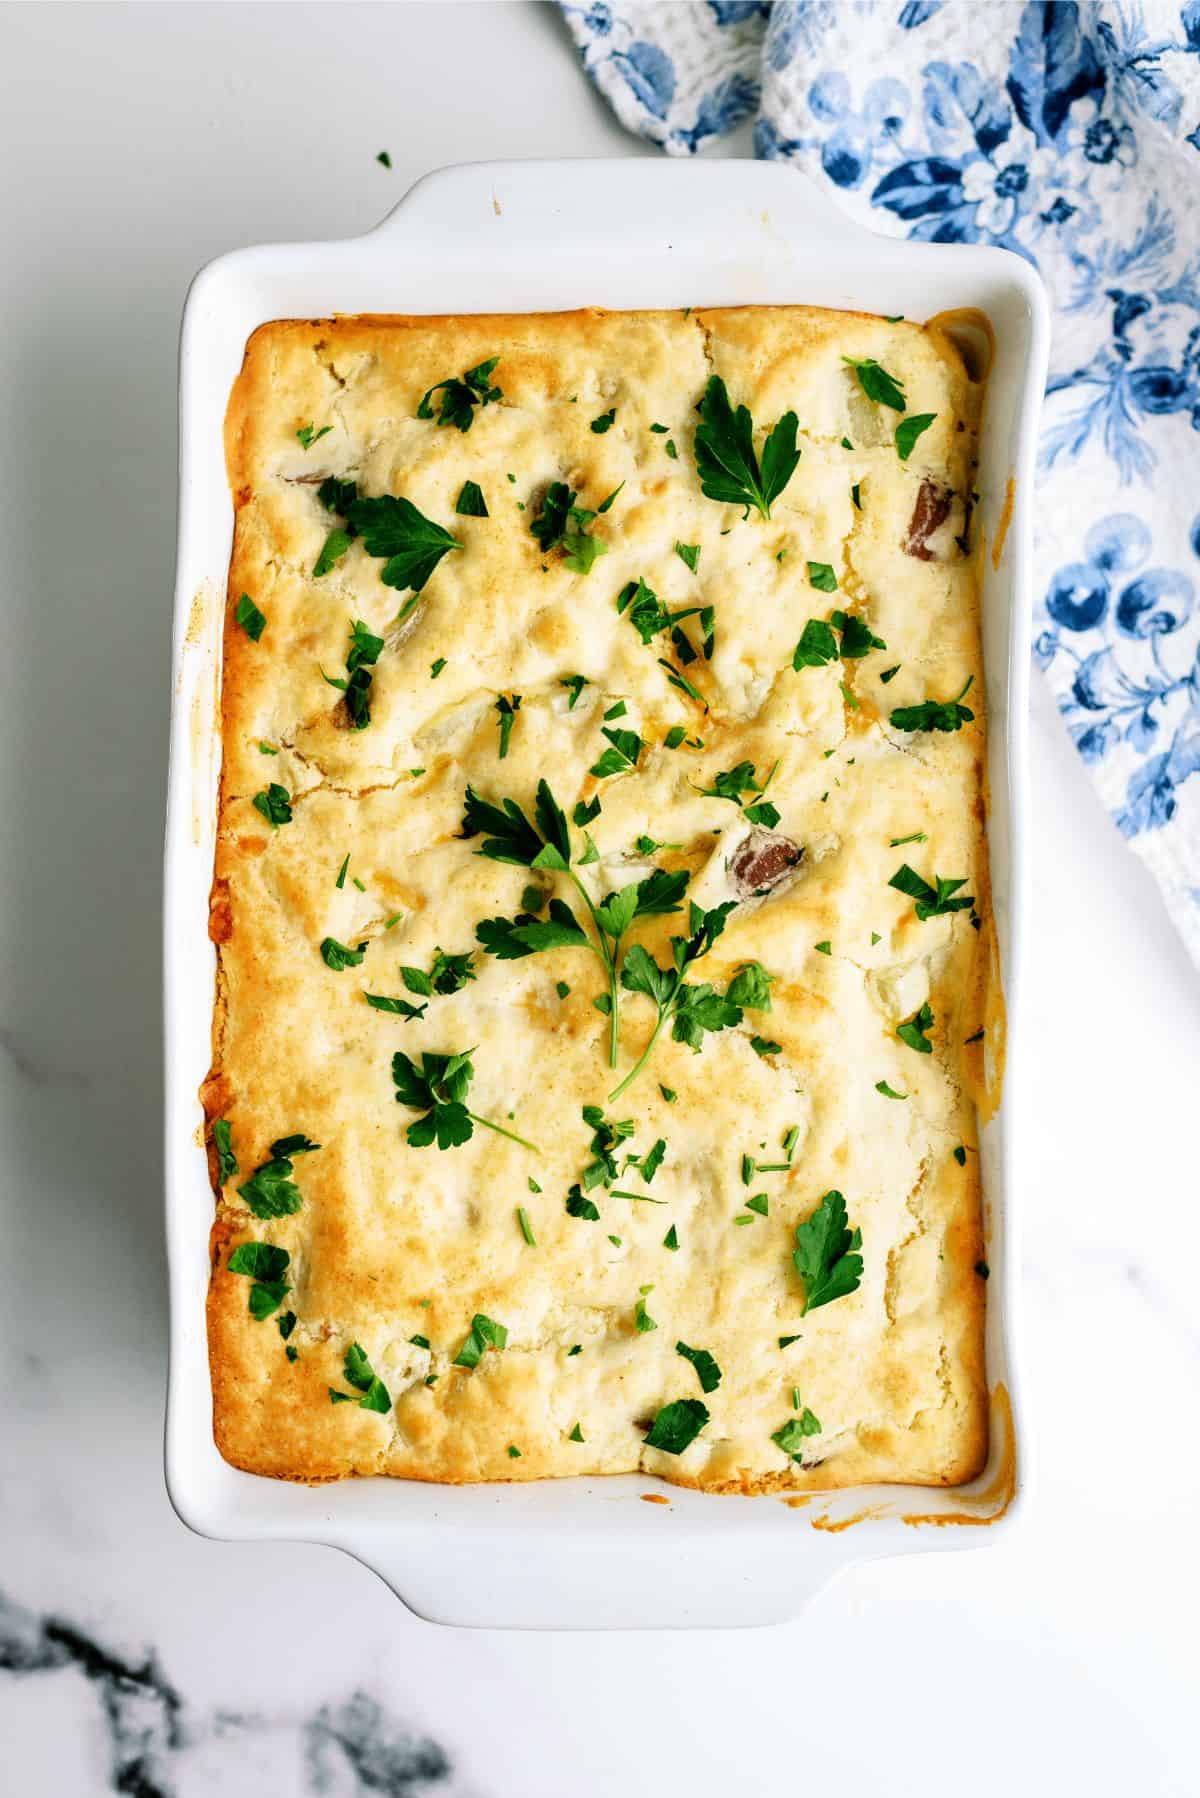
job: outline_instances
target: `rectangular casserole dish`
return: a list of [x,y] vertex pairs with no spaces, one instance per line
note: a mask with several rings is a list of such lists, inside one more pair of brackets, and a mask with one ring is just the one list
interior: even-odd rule
[[[184,1521],[212,1536],[314,1539],[347,1549],[374,1567],[420,1615],[456,1623],[537,1627],[762,1623],[788,1615],[843,1565],[877,1555],[984,1540],[969,1526],[1011,1520],[1018,1491],[1012,1364],[1013,1044],[1017,987],[1029,589],[1029,499],[1047,338],[1044,297],[1033,271],[1004,251],[890,243],[852,224],[793,171],[771,164],[634,162],[467,166],[423,180],[376,232],[353,242],[253,249],[217,261],[196,279],[185,311],[181,379],[181,502],[166,882],[167,1168],[172,1325],[167,1445],[167,1486]],[[206,932],[218,762],[217,705],[221,628],[232,516],[221,445],[223,410],[249,334],[267,319],[353,312],[453,312],[791,303],[869,310],[887,306],[912,318],[975,308],[990,320],[996,343],[981,445],[978,516],[990,552],[981,598],[989,715],[990,845],[996,921],[1009,1017],[1010,1064],[1001,1107],[980,1134],[990,1269],[987,1345],[992,1447],[987,1469],[971,1486],[945,1490],[875,1487],[799,1500],[721,1498],[672,1488],[669,1504],[636,1505],[655,1483],[637,1476],[453,1489],[377,1479],[312,1489],[260,1479],[228,1467],[213,1447],[204,1317],[210,1199],[196,1093],[207,1068],[214,957]],[[620,258],[594,221],[603,216],[621,219]]]

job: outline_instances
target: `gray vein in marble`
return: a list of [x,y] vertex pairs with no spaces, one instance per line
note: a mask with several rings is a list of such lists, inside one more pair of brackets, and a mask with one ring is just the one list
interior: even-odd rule
[[343,1700],[324,1705],[308,1719],[196,1711],[166,1675],[153,1651],[129,1657],[109,1648],[71,1621],[39,1613],[0,1596],[0,1674],[19,1678],[75,1669],[96,1692],[106,1728],[109,1760],[106,1775],[109,1791],[133,1798],[182,1798],[181,1777],[192,1790],[186,1770],[191,1750],[203,1749],[221,1793],[236,1791],[249,1739],[296,1734],[303,1782],[296,1794],[343,1798],[422,1798],[434,1792],[438,1798],[466,1798],[446,1751],[432,1737],[413,1734],[369,1694],[359,1689]]

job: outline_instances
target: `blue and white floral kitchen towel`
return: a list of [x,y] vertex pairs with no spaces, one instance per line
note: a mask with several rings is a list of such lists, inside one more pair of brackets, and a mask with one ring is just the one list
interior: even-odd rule
[[1055,314],[1038,488],[1036,658],[1048,676],[1073,738],[1120,830],[1149,864],[1195,960],[1200,964],[1200,229],[1200,0],[774,0],[599,0],[562,7],[589,74],[627,127],[681,156],[752,116],[758,157],[789,161],[834,188],[847,211],[874,228],[922,240],[996,243],[1028,257],[1043,273]]

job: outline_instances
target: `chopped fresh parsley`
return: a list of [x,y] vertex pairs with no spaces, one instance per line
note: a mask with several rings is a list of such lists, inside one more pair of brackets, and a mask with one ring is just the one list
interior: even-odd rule
[[798,672],[803,668],[824,666],[838,658],[838,643],[830,625],[823,621],[810,619],[806,625],[793,653],[793,669]]
[[666,434],[670,427],[662,423],[656,422],[651,424],[649,428],[652,433],[659,434]]
[[751,1047],[758,1056],[765,1057],[782,1053],[782,1045],[775,1041],[755,1034],[751,1039]]
[[693,1399],[681,1399],[669,1403],[660,1409],[645,1440],[645,1446],[678,1456],[685,1451],[709,1422],[710,1414],[703,1402]]
[[457,379],[451,378],[438,383],[426,391],[417,408],[416,417],[423,419],[434,418],[433,395],[440,394],[437,422],[439,426],[451,424],[464,433],[470,429],[474,420],[476,407],[482,408],[503,397],[502,388],[492,384],[490,378],[499,360],[498,355],[480,363]]
[[390,1395],[384,1383],[376,1376],[365,1351],[359,1343],[353,1342],[345,1354],[343,1368],[343,1377],[356,1391],[347,1393],[332,1387],[328,1388],[331,1402],[352,1402],[367,1410],[385,1414],[391,1407]]
[[934,875],[936,886],[932,886],[905,862],[887,882],[890,887],[914,899],[916,917],[922,921],[935,916],[946,915],[970,908],[974,905],[974,897],[958,892],[966,883],[965,877],[950,879]]
[[587,678],[578,673],[559,678],[559,684],[568,690],[571,695],[568,706],[569,711],[574,709],[583,688],[590,684]]
[[793,1252],[794,1265],[805,1285],[804,1314],[856,1290],[862,1279],[861,1230],[848,1228],[845,1202],[842,1193],[832,1190],[825,1194],[813,1214],[795,1230],[797,1248]]
[[424,1016],[428,1008],[425,1004],[415,1006],[402,998],[364,992],[363,996],[369,1006],[379,1011],[402,1017],[408,1020],[418,1020]]
[[525,1207],[517,1207],[517,1215],[520,1231],[525,1242],[532,1247],[537,1246],[528,1212]]
[[767,1194],[756,1194],[745,1200],[745,1205],[748,1210],[764,1217],[769,1215],[769,1200]]
[[385,560],[380,576],[383,584],[400,590],[411,589],[414,595],[422,590],[445,555],[451,550],[463,547],[451,534],[421,513],[407,498],[386,495],[376,498],[354,498],[347,514],[368,554]]
[[903,1022],[897,1027],[896,1034],[899,1039],[913,1050],[923,1054],[930,1054],[932,1050],[932,1043],[928,1035],[934,1023],[934,1015],[926,1000],[911,1018]]
[[905,846],[912,843],[918,843],[927,841],[927,834],[921,830],[907,836],[889,840],[889,847]]
[[778,978],[771,974],[756,960],[742,965],[727,988],[727,997],[736,1005],[748,1010],[771,1011],[770,985]]
[[295,1213],[301,1208],[302,1196],[292,1180],[294,1155],[315,1151],[320,1147],[301,1134],[279,1139],[271,1147],[271,1158],[255,1170],[251,1178],[237,1189],[254,1216],[261,1218],[274,1218]]
[[860,483],[854,483],[851,488],[851,495],[853,504],[856,509],[862,511],[861,492]]
[[536,1146],[505,1128],[466,1109],[465,1100],[474,1072],[470,1051],[454,1053],[424,1051],[421,1056],[421,1067],[401,1051],[392,1057],[392,1075],[398,1103],[424,1114],[406,1127],[406,1140],[412,1148],[426,1147],[436,1141],[439,1151],[463,1144],[472,1138],[476,1123],[536,1153]]
[[283,786],[272,782],[266,789],[255,794],[252,800],[253,807],[275,828],[292,821],[293,816],[290,793]]
[[577,1443],[583,1443],[585,1439],[582,1433],[578,1420],[569,1433],[568,1439]]
[[745,507],[745,517],[753,506],[765,520],[770,518],[772,504],[789,482],[801,457],[796,445],[798,419],[794,411],[785,412],[765,438],[761,462],[754,448],[752,415],[744,405],[732,409],[724,381],[719,376],[711,376],[699,407],[701,421],[695,433],[695,459],[703,493],[714,500]]
[[473,1316],[470,1330],[451,1365],[472,1369],[476,1367],[488,1348],[499,1352],[506,1347],[508,1335],[507,1327],[478,1312]]
[[954,699],[945,702],[927,701],[910,706],[895,708],[890,714],[890,721],[894,728],[909,732],[956,732],[964,724],[974,720],[975,714],[960,702],[972,684],[972,674]]
[[907,403],[902,387],[874,358],[859,358],[843,355],[842,360],[855,370],[860,387],[869,400],[903,413]]
[[426,1350],[431,1348],[430,1340],[421,1333],[410,1335],[409,1342],[413,1345]]
[[215,1119],[212,1126],[212,1137],[217,1153],[219,1182],[223,1185],[235,1178],[239,1171],[239,1164],[232,1148],[231,1135],[231,1127],[227,1119]]
[[570,1188],[565,1201],[565,1208],[568,1215],[588,1221],[599,1221],[600,1213],[594,1202],[585,1195],[579,1183],[574,1183]]
[[888,684],[900,670],[901,665],[897,664],[884,671],[880,675],[881,684]]
[[601,733],[610,745],[588,771],[596,778],[601,779],[628,772],[635,768],[645,744],[642,738],[636,732],[603,726]]
[[673,439],[668,438],[664,447],[667,455],[670,459],[675,460],[678,458],[678,451]]
[[881,1080],[876,1083],[875,1090],[885,1097],[894,1100],[905,1100],[909,1095],[899,1092],[892,1088],[886,1080]]
[[464,482],[455,504],[456,515],[486,518],[490,516],[485,498],[479,485],[469,480]]
[[863,657],[872,649],[884,649],[888,646],[883,640],[873,635],[866,623],[860,616],[836,609],[831,615],[831,623],[840,634],[840,654],[843,659],[857,659]]
[[697,569],[701,552],[701,546],[685,544],[677,540],[674,546],[674,552],[694,574]]
[[291,1259],[286,1249],[262,1242],[252,1241],[239,1244],[230,1255],[227,1266],[229,1272],[250,1277],[254,1283],[250,1289],[248,1305],[252,1316],[260,1322],[275,1312],[291,1288],[283,1278]]
[[320,944],[320,953],[327,966],[333,971],[343,971],[347,968],[361,965],[367,948],[367,943],[361,943],[355,948],[350,948],[328,935]]
[[508,1444],[507,1453],[510,1458],[521,1458],[522,1451],[515,1444]]
[[935,422],[936,414],[922,414],[905,417],[898,423],[895,435],[895,444],[899,460],[907,461],[918,439]]
[[598,558],[608,552],[609,544],[591,535],[588,528],[597,516],[596,511],[575,505],[576,493],[562,481],[550,484],[542,501],[541,510],[531,519],[530,529],[544,553],[558,546],[562,546],[566,566],[574,572],[585,575]]
[[590,428],[591,432],[597,434],[606,434],[615,420],[616,410],[615,406],[607,412],[597,417],[591,421]]
[[771,1436],[771,1440],[794,1461],[802,1464],[803,1446],[806,1439],[821,1433],[821,1425],[811,1410],[805,1407],[800,1416],[791,1419]]
[[266,623],[266,618],[248,594],[243,592],[238,600],[235,611],[235,619],[252,641],[256,642],[261,639]]
[[335,887],[339,890],[343,890],[350,859],[350,855],[348,851],[340,867],[337,875],[335,879]]
[[390,154],[387,150],[381,150],[376,157],[376,161],[387,169],[392,169],[392,162]]
[[827,956],[832,956],[831,942],[827,939],[819,942],[814,945],[814,950]]
[[329,425],[317,429],[314,424],[310,423],[298,429],[295,434],[302,446],[307,451],[316,442],[331,431],[333,427]]
[[517,712],[521,708],[522,696],[518,694],[507,696],[501,694],[495,702],[495,709],[498,715],[499,725],[499,759],[506,759],[510,739]]
[[835,592],[838,588],[837,577],[831,565],[809,560],[807,564],[809,583],[814,589],[825,592]]
[[648,1313],[645,1300],[648,1293],[652,1288],[646,1286],[636,1302],[635,1311],[635,1326],[638,1333],[649,1333],[658,1329],[658,1324]]
[[677,1251],[680,1245],[678,1239],[676,1227],[673,1223],[669,1228],[663,1240],[663,1246],[672,1251]]
[[384,639],[372,633],[363,620],[353,620],[350,647],[347,654],[347,676],[343,679],[321,673],[325,682],[343,692],[346,711],[353,728],[363,730],[370,722],[370,695],[373,679],[371,668],[376,663],[384,645]]

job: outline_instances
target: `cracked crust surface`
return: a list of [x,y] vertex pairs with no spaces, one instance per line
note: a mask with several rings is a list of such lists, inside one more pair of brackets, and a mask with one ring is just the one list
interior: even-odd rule
[[[452,1482],[643,1470],[707,1489],[808,1491],[864,1482],[962,1483],[980,1470],[987,1446],[976,1112],[990,956],[977,559],[961,549],[982,394],[940,333],[856,314],[769,307],[726,311],[280,322],[256,332],[230,402],[225,440],[236,513],[222,692],[223,765],[212,913],[219,969],[207,1116],[228,1118],[243,1181],[280,1136],[303,1131],[324,1146],[295,1162],[302,1209],[270,1222],[249,1216],[233,1181],[218,1187],[209,1324],[217,1444],[236,1466],[301,1481],[374,1473]],[[459,834],[465,785],[529,806],[543,774],[566,810],[600,790],[594,896],[660,867],[689,869],[698,903],[743,900],[696,976],[720,987],[754,958],[773,974],[772,1005],[693,1051],[663,1035],[645,1074],[612,1106],[599,963],[574,948],[501,963],[474,942],[479,919],[519,911],[529,872],[480,858]],[[763,428],[794,408],[802,460],[768,521],[702,496],[692,455],[697,402],[712,371]],[[325,578],[310,574],[333,520],[317,500],[317,479],[355,479],[363,495],[403,494],[458,539],[397,631],[398,594],[358,542]],[[390,1076],[391,1054],[475,1047],[470,1106],[540,1144],[538,1158],[485,1130],[450,1152],[408,1147]],[[866,1264],[859,1291],[802,1317],[793,1233],[831,1187],[842,1191]],[[668,1144],[646,1205],[593,1189],[599,1223],[566,1215],[563,1199],[590,1158],[584,1104],[634,1121],[633,1151]],[[769,770],[779,834],[805,851],[775,885],[747,899],[735,880],[751,828],[733,804],[698,791],[742,760]],[[687,667],[708,712],[666,680],[667,637],[645,646],[614,598],[641,575],[668,607],[712,606],[716,645]],[[548,482],[561,479],[590,507],[625,483],[595,530],[610,548],[585,577],[540,550],[528,527]],[[293,1362],[274,1323],[248,1314],[248,1280],[226,1269],[231,1248],[250,1239],[288,1249]],[[405,995],[400,965],[429,968],[435,949],[475,952],[475,980],[410,1022],[368,1008],[364,992]],[[414,416],[425,389],[494,355],[503,396],[462,432]],[[790,658],[805,623],[839,606],[860,614],[888,649],[796,673]],[[366,730],[352,731],[320,669],[341,675],[354,618],[383,638]],[[938,415],[904,464],[892,444],[897,415],[866,400],[843,356],[876,357],[906,388],[909,412]],[[923,874],[965,878],[978,912],[921,920],[888,880],[905,859]],[[955,734],[909,735],[888,724],[891,708],[956,695],[970,674],[976,721]],[[648,746],[634,775],[596,783],[602,714],[619,699]],[[681,1457],[645,1448],[646,1425],[666,1402],[703,1396],[711,1421]],[[394,1402],[385,1415],[329,1400],[350,1343],[361,1343]],[[956,513],[922,558],[904,552],[924,481],[958,495]],[[478,1311],[506,1325],[509,1343],[468,1371],[450,1365]],[[792,1415],[793,1387],[822,1423],[799,1466],[770,1440]],[[624,996],[620,1071],[632,1065],[654,1021],[647,999]],[[272,780],[292,794],[293,821],[272,831],[250,800]],[[928,999],[934,1053],[914,1053],[894,1033]],[[777,1163],[790,1128],[799,1132],[790,1168],[741,1184],[742,1155]],[[367,948],[363,965],[333,973],[318,953],[324,936]],[[705,1395],[678,1341],[713,1353],[724,1378]],[[502,763],[495,699],[518,692],[523,701]],[[454,500],[466,479],[482,486],[490,517],[456,517]],[[233,621],[244,591],[268,620],[256,644]],[[675,918],[630,933],[662,958]],[[839,591],[814,590],[807,562],[831,564]],[[639,1332],[634,1309],[644,1287],[656,1331]],[[674,552],[676,541],[701,547],[695,573]],[[673,724],[704,748],[662,746]],[[760,1191],[769,1214],[733,1223]],[[333,427],[305,452],[295,431]],[[563,676],[588,678],[573,709]],[[641,833],[673,847],[639,852]]]

